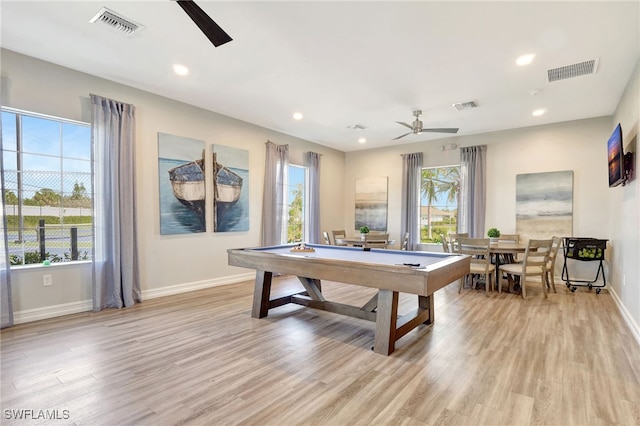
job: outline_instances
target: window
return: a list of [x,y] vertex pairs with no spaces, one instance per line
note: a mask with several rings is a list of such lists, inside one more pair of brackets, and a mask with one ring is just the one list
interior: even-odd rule
[[2,170],[5,181],[5,211],[8,223],[10,265],[16,266],[34,263],[75,261],[89,259],[92,251],[92,160],[91,129],[89,124],[40,115],[2,107],[2,147],[3,159]]
[[307,194],[308,168],[294,165],[289,165],[287,172],[286,194],[285,199],[286,206],[285,213],[285,220],[287,233],[286,240],[287,243],[301,242],[308,240],[307,220],[308,210]]
[[420,219],[421,243],[441,243],[441,234],[447,235],[451,232],[456,233],[458,197],[460,185],[460,166],[447,166],[434,168],[423,168],[421,175],[421,198]]

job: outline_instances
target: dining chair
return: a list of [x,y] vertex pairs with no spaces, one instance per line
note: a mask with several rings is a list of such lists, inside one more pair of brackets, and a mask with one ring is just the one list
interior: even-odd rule
[[406,232],[402,240],[401,245],[401,250],[408,250],[408,244],[410,233],[408,232]]
[[[518,234],[501,234],[498,238],[498,243],[518,243],[520,239]],[[509,263],[513,263],[517,261],[517,257],[512,253],[506,253],[500,255],[501,259],[500,263],[502,264]]]
[[[529,278],[539,276],[541,281],[544,297],[548,298],[545,276],[547,269],[547,264],[553,241],[552,239],[544,240],[530,239],[526,248],[523,260],[521,263],[502,264],[499,268],[499,276],[498,291],[501,292],[504,279],[503,273],[513,276],[518,276],[520,279],[520,285],[523,299],[526,299],[526,283]],[[510,281],[508,286],[510,288]]]
[[338,246],[345,246],[348,244],[344,241],[346,238],[346,234],[345,230],[332,230],[332,235],[334,244]]
[[554,276],[555,272],[555,264],[558,252],[560,247],[562,243],[562,238],[555,236],[552,239],[552,245],[549,253],[549,257],[546,265],[545,278],[546,285],[548,289],[552,288],[554,293],[557,293]]
[[469,238],[469,234],[467,233],[449,233],[449,238],[450,252],[455,252],[457,249],[457,244],[459,239],[464,238]]
[[323,231],[322,233],[323,235],[324,241],[326,245],[332,245],[332,243],[328,232],[327,231]]
[[381,248],[386,249],[388,245],[389,235],[388,233],[373,234],[369,233],[365,234],[364,247],[369,248]]
[[[495,274],[495,265],[491,263],[490,250],[490,240],[487,238],[480,239],[460,238],[457,245],[457,252],[461,254],[471,255],[470,272],[471,281],[473,284],[473,275],[483,275],[485,282],[485,293],[488,293],[493,287],[492,278]],[[465,279],[460,279],[459,294],[462,290]]]
[[450,251],[450,245],[449,241],[445,235],[446,234],[441,234],[441,242],[444,254],[445,253],[449,253]]
[[519,241],[519,234],[501,234],[498,238],[498,242],[511,242],[518,243]]

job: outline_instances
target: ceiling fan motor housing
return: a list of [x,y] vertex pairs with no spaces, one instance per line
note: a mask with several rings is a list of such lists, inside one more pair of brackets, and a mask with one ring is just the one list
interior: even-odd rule
[[423,125],[422,121],[416,118],[416,120],[412,123],[413,129],[413,133],[416,134],[420,134],[422,133]]

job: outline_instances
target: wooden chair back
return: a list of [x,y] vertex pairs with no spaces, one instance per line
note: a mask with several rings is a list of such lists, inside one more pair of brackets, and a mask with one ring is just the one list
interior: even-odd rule
[[498,238],[498,243],[509,242],[518,243],[520,239],[519,234],[501,234]]
[[550,250],[546,268],[545,277],[547,288],[552,288],[554,292],[557,292],[555,285],[555,280],[554,276],[555,272],[555,265],[557,257],[558,251],[562,244],[562,238],[555,236],[552,239],[552,245]]
[[388,244],[389,237],[389,233],[373,234],[370,233],[365,235],[364,247],[373,248],[381,248],[386,249]]
[[347,243],[343,241],[339,241],[342,240],[346,239],[346,234],[345,230],[332,230],[332,235],[334,244],[340,246],[345,246],[348,244]]
[[553,240],[551,239],[546,240],[530,239],[524,255],[523,264],[524,269],[530,268],[536,272],[538,272],[537,268],[546,269],[553,242]]
[[456,252],[459,239],[464,238],[469,238],[469,234],[467,233],[450,233],[449,236],[449,243],[450,247],[449,251],[452,252]]
[[450,251],[450,243],[445,234],[441,234],[441,242],[444,254],[445,253],[449,253]]
[[406,232],[402,240],[401,246],[401,250],[409,250],[408,245],[409,238],[410,234],[409,232]]
[[[512,243],[516,244],[520,241],[519,234],[501,234],[498,238],[498,243]],[[517,256],[512,253],[506,253],[498,255],[501,256],[501,263],[513,263],[517,261]]]
[[332,244],[329,233],[327,231],[323,231],[322,234],[323,234],[324,242],[327,245],[332,245]]
[[[489,291],[491,287],[491,279],[495,271],[495,265],[491,264],[490,247],[490,240],[487,238],[477,239],[465,238],[461,238],[457,240],[456,251],[457,253],[464,254],[471,256],[470,274],[484,275],[485,281],[485,291]],[[459,292],[461,291],[463,282],[461,281]]]
[[502,271],[509,276],[516,275],[520,276],[520,285],[523,298],[526,298],[526,290],[528,278],[532,277],[539,276],[541,280],[544,297],[547,298],[546,274],[547,268],[547,264],[552,247],[553,239],[544,240],[534,239],[530,239],[523,257],[523,261],[519,263],[505,264],[500,266],[500,273],[497,275],[500,277],[499,288],[501,292],[503,277]]

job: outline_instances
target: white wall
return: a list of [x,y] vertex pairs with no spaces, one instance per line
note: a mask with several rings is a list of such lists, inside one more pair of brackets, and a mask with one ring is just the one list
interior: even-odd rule
[[612,188],[609,192],[608,204],[610,217],[610,232],[613,246],[612,291],[618,302],[628,323],[636,333],[636,339],[640,342],[640,207],[640,188],[638,174],[638,154],[637,143],[640,124],[640,61],[639,61],[620,101],[615,113],[611,124],[612,128],[620,122],[623,133],[623,142],[625,146],[625,152],[634,152],[635,174],[635,179],[621,187]]
[[485,229],[496,226],[504,233],[515,233],[515,183],[517,174],[569,170],[574,171],[574,211],[573,236],[585,236],[608,239],[607,230],[602,228],[602,223],[608,223],[608,212],[602,208],[602,200],[609,195],[606,171],[606,142],[610,133],[611,117],[599,118],[474,135],[422,142],[347,154],[346,158],[345,229],[353,229],[355,213],[353,188],[356,179],[364,177],[389,176],[389,205],[388,224],[389,232],[397,237],[400,231],[401,175],[402,171],[401,154],[415,152],[424,152],[424,167],[459,164],[459,149],[443,151],[441,145],[454,143],[460,146],[487,145],[487,205]]
[[[226,250],[230,248],[259,246],[266,141],[290,145],[290,163],[303,165],[303,154],[308,151],[321,152],[321,204],[321,229],[337,228],[343,221],[342,185],[344,174],[344,153],[319,145],[129,87],[2,49],[2,106],[88,122],[90,118],[89,94],[93,93],[132,104],[136,107],[136,146],[138,229],[140,263],[143,297],[147,298],[244,279],[252,274],[249,270],[227,266]],[[209,232],[187,235],[159,235],[158,161],[157,138],[159,132],[203,140],[208,145],[215,143],[249,150],[250,231],[246,232],[220,233]],[[33,266],[12,270],[13,299],[17,322],[88,309],[87,301],[90,297],[90,264],[47,267]],[[43,288],[42,277],[44,273],[53,275],[54,286]]]

